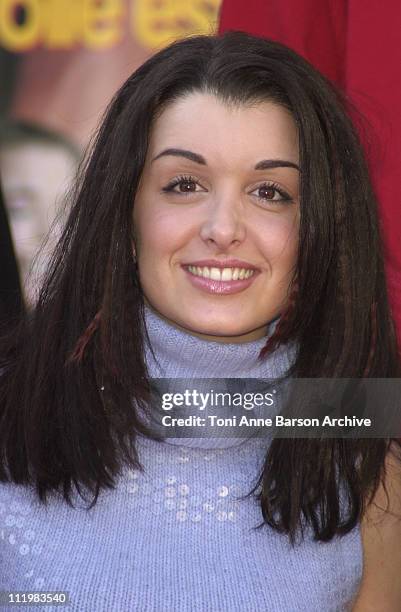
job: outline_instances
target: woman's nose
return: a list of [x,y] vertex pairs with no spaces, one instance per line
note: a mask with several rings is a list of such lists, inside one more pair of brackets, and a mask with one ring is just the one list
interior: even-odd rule
[[218,198],[213,202],[208,210],[208,214],[200,230],[200,235],[203,241],[216,246],[221,250],[226,249],[234,244],[240,244],[245,238],[246,234],[246,230],[240,205],[232,197]]

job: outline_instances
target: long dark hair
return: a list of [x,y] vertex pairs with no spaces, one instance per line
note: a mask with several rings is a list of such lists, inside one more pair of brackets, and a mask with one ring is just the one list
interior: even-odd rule
[[[69,504],[73,487],[91,492],[94,505],[102,488],[112,487],[123,465],[140,468],[134,442],[139,432],[150,435],[139,417],[138,405],[147,405],[149,384],[144,357],[143,297],[132,255],[132,209],[147,150],[149,132],[154,119],[170,102],[193,91],[211,92],[230,105],[269,100],[290,110],[299,129],[301,174],[301,212],[299,256],[290,299],[265,352],[293,340],[300,347],[291,373],[301,377],[398,377],[400,368],[384,278],[376,205],[360,144],[341,95],[309,64],[285,46],[235,31],[221,36],[199,36],[180,41],[154,55],[130,77],[115,96],[107,112],[79,181],[72,210],[34,312],[25,319],[11,349],[4,351],[0,392],[1,480],[34,485],[41,501],[46,502],[48,492],[60,490]],[[261,480],[261,504],[264,521],[293,540],[304,518],[312,526],[316,538],[324,541],[353,529],[379,484],[391,440],[275,439],[269,447]],[[349,501],[345,518],[340,512],[340,485],[345,485]]]

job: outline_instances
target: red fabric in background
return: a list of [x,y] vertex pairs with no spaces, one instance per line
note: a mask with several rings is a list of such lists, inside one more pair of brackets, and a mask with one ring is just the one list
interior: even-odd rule
[[297,51],[346,91],[348,96],[367,121],[362,133],[380,207],[383,236],[385,240],[387,277],[393,313],[396,323],[400,348],[401,344],[401,193],[398,182],[401,171],[401,2],[397,0],[378,1],[352,0],[247,0],[244,7],[244,0],[223,0],[220,17],[220,32],[231,30],[241,30],[280,41]]

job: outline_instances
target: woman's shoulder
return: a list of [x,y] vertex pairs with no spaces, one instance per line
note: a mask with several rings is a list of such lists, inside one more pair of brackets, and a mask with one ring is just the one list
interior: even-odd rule
[[376,492],[371,502],[367,507],[362,520],[361,529],[364,565],[362,582],[355,612],[370,609],[379,609],[385,612],[398,612],[401,608],[401,583],[399,578],[401,565],[401,451],[394,442],[386,457],[383,481]]

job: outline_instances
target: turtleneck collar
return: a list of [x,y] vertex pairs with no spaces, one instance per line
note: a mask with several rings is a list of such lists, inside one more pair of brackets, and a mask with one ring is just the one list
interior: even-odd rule
[[[177,380],[210,379],[236,379],[277,379],[285,376],[295,357],[294,346],[281,347],[262,360],[258,359],[260,352],[273,332],[278,321],[271,322],[266,337],[245,343],[228,343],[216,342],[199,338],[173,325],[145,304],[144,312],[147,337],[145,344],[145,356],[149,377],[153,379],[174,379],[174,389],[179,390]],[[202,430],[203,439],[198,438],[199,428],[192,428],[193,437],[189,437],[191,430],[187,428],[188,438],[169,438],[166,442],[170,444],[208,449],[223,449],[242,444],[244,440],[240,438],[231,438],[229,433],[221,432],[216,439],[214,429],[209,427]],[[157,411],[153,414],[157,421]]]
[[145,355],[149,374],[151,378],[278,378],[284,375],[292,363],[294,356],[294,348],[282,347],[262,360],[258,359],[260,352],[273,332],[278,322],[278,318],[269,325],[267,335],[260,339],[244,343],[225,343],[202,339],[173,325],[159,315],[146,304],[144,311],[146,328],[150,344],[145,342]]

